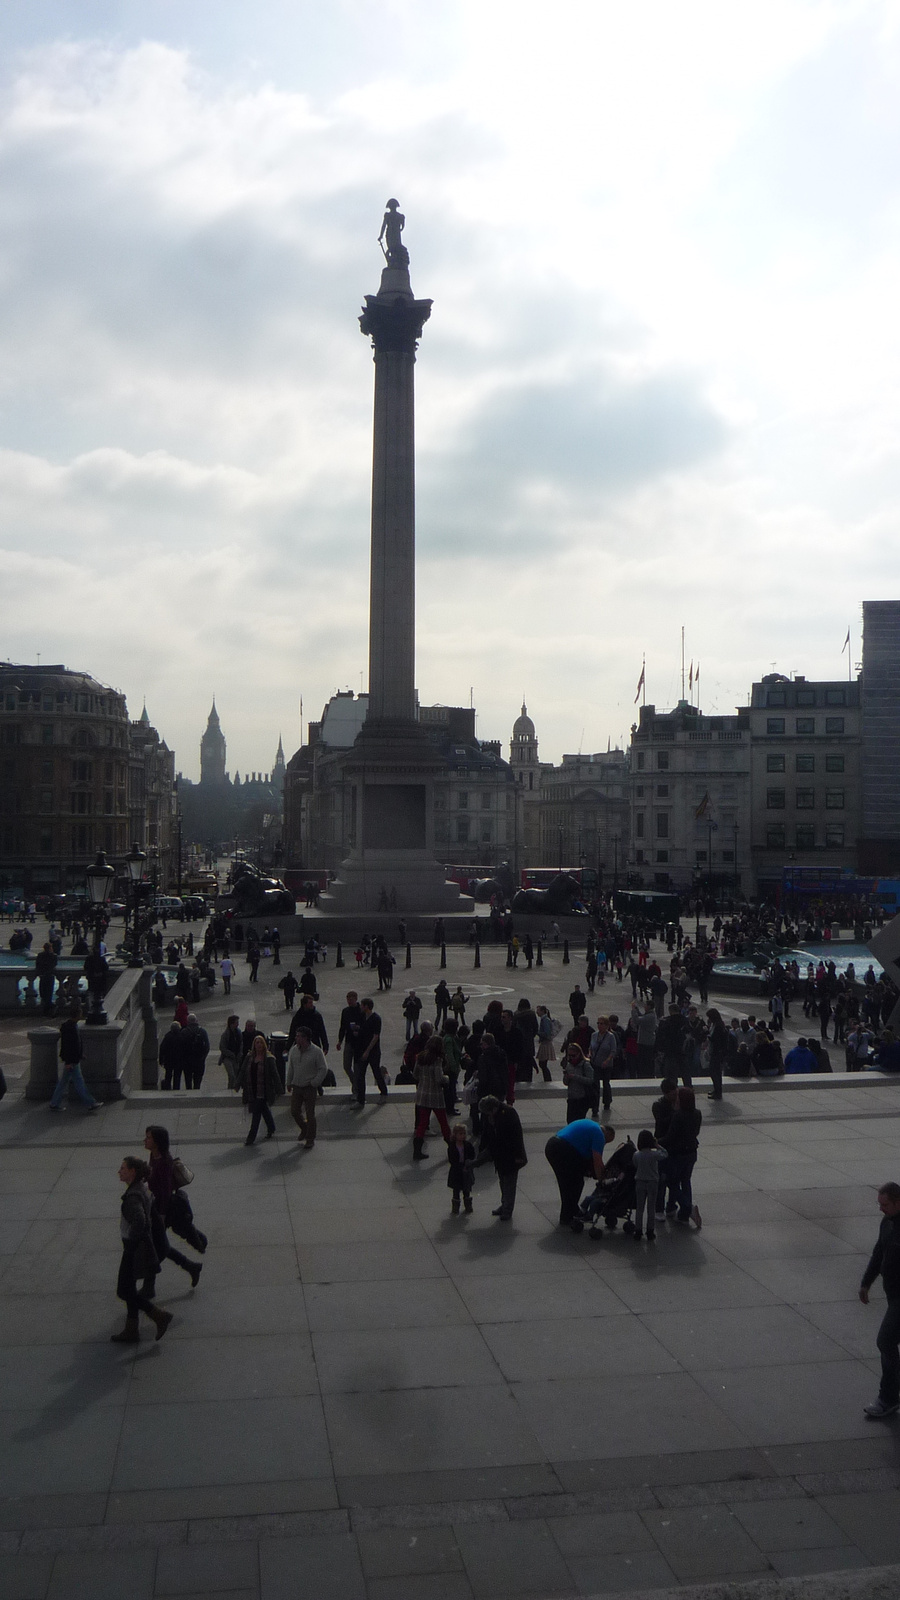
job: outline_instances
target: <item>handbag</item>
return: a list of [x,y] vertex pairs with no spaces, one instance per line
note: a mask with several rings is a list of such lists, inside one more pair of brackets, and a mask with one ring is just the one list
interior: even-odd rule
[[194,1179],[194,1174],[179,1157],[173,1160],[173,1180],[175,1189],[178,1190],[190,1185]]
[[478,1082],[477,1075],[473,1075],[464,1085],[460,1097],[463,1104],[470,1106],[477,1105],[478,1099]]

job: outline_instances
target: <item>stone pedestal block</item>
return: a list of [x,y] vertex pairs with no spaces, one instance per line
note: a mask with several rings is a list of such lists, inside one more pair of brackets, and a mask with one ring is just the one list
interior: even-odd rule
[[113,1020],[102,1026],[81,1026],[84,1054],[81,1066],[86,1085],[96,1099],[107,1102],[123,1098],[124,1093],[122,1084],[123,1072],[119,1064],[119,1040],[125,1029],[125,1023]]
[[49,1101],[57,1085],[59,1069],[59,1029],[49,1026],[40,1026],[28,1031],[28,1038],[31,1048],[31,1061],[29,1078],[25,1093],[27,1099],[35,1101]]

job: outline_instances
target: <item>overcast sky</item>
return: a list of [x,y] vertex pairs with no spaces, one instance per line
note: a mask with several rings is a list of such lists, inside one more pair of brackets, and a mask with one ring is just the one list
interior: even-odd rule
[[418,359],[418,689],[424,703],[476,703],[480,737],[507,739],[524,693],[547,759],[627,740],[643,653],[649,701],[668,708],[680,695],[680,629],[700,670],[703,709],[730,711],[765,670],[843,676],[848,625],[858,661],[860,600],[900,597],[900,310],[900,10],[894,0],[633,0],[326,0],[4,0],[0,13],[0,524],[3,569],[1,654],[15,661],[61,661],[125,690],[133,716],[147,708],[187,776],[199,775],[199,738],[215,691],[232,769],[270,769],[280,731],[289,756],[299,743],[298,696],[308,719],[338,687],[359,688],[366,661],[372,360],[355,318],[381,272],[376,238],[388,195],[401,199],[415,293],[435,300]]

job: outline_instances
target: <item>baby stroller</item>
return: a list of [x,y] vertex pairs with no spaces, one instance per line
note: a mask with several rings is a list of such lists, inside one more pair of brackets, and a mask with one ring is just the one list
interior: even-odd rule
[[603,1237],[596,1223],[602,1217],[608,1230],[616,1229],[620,1218],[625,1218],[623,1230],[626,1234],[634,1231],[631,1215],[635,1207],[634,1144],[629,1137],[613,1154],[605,1166],[604,1176],[597,1184],[593,1192],[581,1203],[580,1212],[582,1219],[593,1224],[589,1231],[591,1238]]

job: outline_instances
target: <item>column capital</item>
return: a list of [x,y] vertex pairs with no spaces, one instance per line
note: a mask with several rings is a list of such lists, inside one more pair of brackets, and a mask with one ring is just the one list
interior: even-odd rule
[[359,319],[361,331],[365,336],[371,337],[375,353],[390,352],[414,355],[425,323],[431,315],[432,300],[415,300],[403,295],[385,297],[379,296],[365,296],[365,308]]

